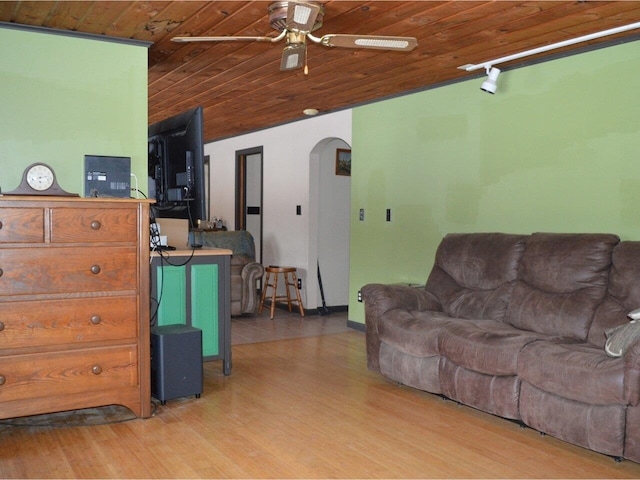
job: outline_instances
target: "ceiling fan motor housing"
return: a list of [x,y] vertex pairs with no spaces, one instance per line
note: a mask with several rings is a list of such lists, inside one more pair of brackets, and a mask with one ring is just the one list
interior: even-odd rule
[[[287,26],[287,17],[289,2],[285,1],[279,1],[271,4],[268,8],[270,26],[281,33]],[[323,6],[317,2],[295,2],[301,5],[305,3],[315,5],[320,7],[319,11],[314,24],[310,31],[314,31],[322,27],[324,10]]]

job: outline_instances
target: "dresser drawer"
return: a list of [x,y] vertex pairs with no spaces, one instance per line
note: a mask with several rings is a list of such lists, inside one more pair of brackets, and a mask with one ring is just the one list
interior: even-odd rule
[[51,213],[51,243],[116,242],[135,242],[137,238],[137,208],[114,208],[110,209],[100,208],[52,208]]
[[48,353],[43,353],[0,357],[0,402],[58,395],[76,394],[109,389],[114,389],[134,386],[138,384],[137,350],[135,345],[131,345]]
[[44,240],[44,208],[0,208],[0,243],[42,243]]
[[82,342],[127,339],[135,339],[138,335],[137,312],[137,300],[135,296],[127,297],[105,297],[81,299],[49,300],[26,302],[0,302],[0,349],[47,346],[78,343]]
[[103,247],[99,248],[87,247],[51,247],[53,248],[0,249],[0,295],[43,294],[76,293],[106,291],[135,291],[137,284],[137,252],[135,247]]

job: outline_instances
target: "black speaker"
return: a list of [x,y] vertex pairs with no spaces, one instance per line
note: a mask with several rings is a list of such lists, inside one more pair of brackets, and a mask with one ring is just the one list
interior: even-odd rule
[[152,350],[151,367],[151,392],[153,397],[160,401],[163,406],[167,400],[193,395],[199,398],[203,389],[202,330],[184,325],[168,325],[151,328],[151,346]]
[[130,183],[131,163],[131,157],[118,157],[89,155],[85,155],[84,159],[85,165],[85,184],[84,191],[85,197],[118,197],[129,198],[131,195]]

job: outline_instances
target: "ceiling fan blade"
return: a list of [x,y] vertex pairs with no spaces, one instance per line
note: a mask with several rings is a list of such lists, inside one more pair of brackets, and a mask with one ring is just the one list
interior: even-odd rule
[[289,2],[288,6],[286,26],[288,30],[304,32],[308,32],[312,31],[318,15],[322,7],[318,4],[302,2]]
[[305,62],[305,43],[293,43],[288,45],[284,48],[282,57],[281,62],[280,71],[287,71],[292,70],[303,67]]
[[180,36],[171,38],[171,41],[180,43],[191,42],[219,42],[228,41],[235,42],[246,41],[269,42],[273,43],[283,39],[285,36],[286,32],[283,32],[276,37],[258,36],[200,36],[196,37]]
[[320,38],[314,37],[308,34],[308,38],[323,45],[332,47],[361,48],[389,50],[404,51],[412,51],[417,45],[417,39],[413,37],[384,36],[370,35],[327,34]]

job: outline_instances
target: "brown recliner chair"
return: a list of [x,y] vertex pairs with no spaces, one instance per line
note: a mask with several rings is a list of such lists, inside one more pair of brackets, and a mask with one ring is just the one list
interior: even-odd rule
[[254,313],[260,301],[256,286],[257,280],[262,278],[264,273],[264,267],[259,263],[255,261],[255,244],[252,236],[247,230],[238,230],[236,231],[201,231],[191,232],[192,242],[207,247],[224,248],[232,251],[231,262],[231,316],[237,316],[247,313]]

